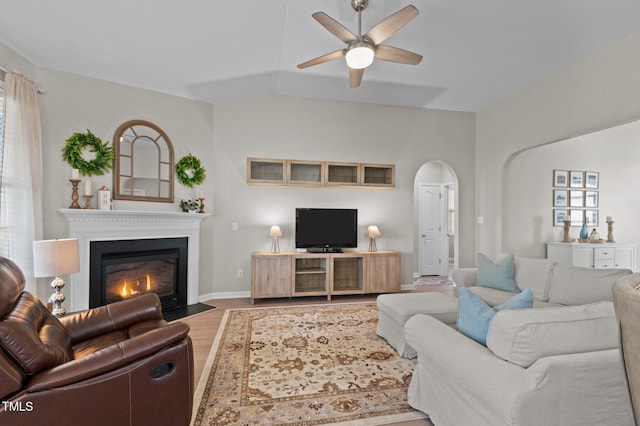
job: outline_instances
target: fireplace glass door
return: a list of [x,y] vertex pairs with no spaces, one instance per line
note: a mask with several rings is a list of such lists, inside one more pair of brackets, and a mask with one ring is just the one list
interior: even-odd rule
[[156,293],[162,299],[176,294],[177,270],[177,254],[173,253],[167,254],[120,259],[109,259],[102,262],[105,270],[106,284],[105,295],[107,304],[150,292]]
[[101,241],[93,241],[90,245],[90,286],[89,301],[92,308],[149,293],[157,293],[164,311],[187,306],[187,290],[188,238],[161,238],[152,239]]

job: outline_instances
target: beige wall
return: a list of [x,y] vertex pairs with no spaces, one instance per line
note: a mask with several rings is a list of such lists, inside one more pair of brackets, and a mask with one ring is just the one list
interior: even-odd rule
[[[66,222],[57,209],[69,207],[71,191],[69,180],[72,168],[62,159],[61,151],[67,138],[75,132],[83,132],[88,128],[105,142],[111,141],[118,126],[127,120],[144,119],[154,123],[164,130],[172,142],[177,160],[190,152],[202,159],[206,168],[210,170],[213,166],[212,158],[213,110],[212,105],[102,81],[46,69],[38,68],[35,80],[48,91],[39,98],[42,114],[44,171],[44,238],[58,238],[66,236]],[[190,196],[190,191],[179,185],[176,180],[176,204],[123,201],[114,200],[114,208],[124,210],[179,211],[179,200]],[[106,175],[90,177],[94,190],[104,185],[112,189],[112,173]],[[200,276],[211,277],[213,270],[210,262],[201,262]],[[213,183],[210,179],[200,187],[209,200],[213,194]],[[201,243],[203,252],[211,254],[212,248],[211,238],[202,238]],[[203,222],[203,235],[210,235],[213,224],[209,218]],[[201,282],[201,292],[209,290],[205,282]]]
[[[504,238],[504,251],[532,257],[545,257],[545,241],[560,241],[563,236],[563,227],[554,227],[552,219],[552,177],[554,169],[584,171],[594,171],[599,173],[599,202],[598,209],[600,217],[599,226],[595,227],[602,239],[607,237],[606,216],[614,217],[614,237],[617,242],[640,242],[640,225],[636,215],[640,208],[640,193],[634,190],[633,182],[640,178],[640,120],[623,125],[524,151],[516,155],[505,171],[507,189],[505,195],[508,205],[523,207],[506,209],[506,232]],[[580,228],[571,227],[570,238],[577,238]],[[580,213],[579,208],[571,216]]]
[[[142,118],[160,126],[171,138],[177,159],[190,152],[199,157],[209,176],[203,185],[207,211],[214,214],[204,221],[201,238],[200,294],[204,296],[244,294],[250,290],[250,255],[252,251],[269,250],[268,226],[280,223],[285,234],[280,242],[282,250],[294,250],[294,218],[295,206],[359,208],[359,248],[366,249],[368,242],[364,236],[365,226],[376,223],[384,235],[378,241],[378,248],[399,250],[402,254],[402,284],[411,284],[414,265],[414,179],[420,167],[430,161],[439,160],[448,164],[458,176],[461,197],[467,209],[460,217],[460,260],[469,263],[474,257],[475,238],[473,221],[475,114],[285,97],[271,97],[212,105],[33,66],[0,44],[0,64],[7,64],[14,56],[17,70],[31,70],[32,77],[48,91],[40,97],[43,123],[45,239],[66,236],[66,223],[56,210],[70,205],[70,166],[62,160],[61,150],[70,134],[88,129],[106,141],[111,141],[114,132],[123,121]],[[396,165],[396,188],[391,190],[315,189],[276,187],[249,187],[245,181],[246,157],[264,157],[359,162],[392,163]],[[175,204],[114,201],[115,209],[179,211],[179,199],[189,197],[189,192],[176,183]],[[104,184],[112,188],[112,176],[91,177],[94,189]],[[238,231],[231,231],[231,223],[238,223]],[[244,270],[244,278],[238,278],[238,269]],[[43,287],[41,298],[51,292]]]
[[[640,119],[640,55],[640,34],[636,34],[510,98],[503,101],[477,114],[476,157],[476,216],[483,218],[483,224],[477,226],[477,251],[493,256],[514,247],[524,253],[543,254],[543,239],[558,234],[546,224],[537,232],[532,231],[530,222],[520,227],[505,220],[514,209],[520,211],[527,206],[518,205],[505,197],[509,187],[507,175],[510,169],[510,162],[520,151],[620,124]],[[585,157],[594,159],[586,169],[603,170],[607,168],[597,161],[603,150],[609,149],[609,145],[592,146],[583,150]],[[636,222],[626,233],[624,240],[640,240],[640,227]],[[622,218],[623,213],[616,210],[604,214]],[[637,172],[631,172],[630,181],[638,181]],[[510,235],[517,235],[519,242],[514,246]],[[548,175],[549,165],[545,164],[540,170]],[[548,205],[551,195],[543,204]],[[551,181],[550,174],[545,180]],[[549,157],[544,161],[551,163]]]
[[[459,259],[461,267],[474,265],[477,250],[492,255],[505,250],[541,255],[544,240],[557,234],[557,230],[542,224],[540,233],[523,232],[518,221],[504,220],[522,209],[508,201],[510,187],[507,178],[520,151],[640,118],[640,43],[640,34],[635,35],[477,114],[278,97],[256,99],[212,105],[36,67],[0,43],[0,64],[23,72],[49,91],[40,98],[43,118],[45,194],[45,238],[65,236],[65,224],[55,209],[69,206],[69,166],[62,161],[60,151],[67,136],[87,128],[108,141],[119,124],[136,117],[154,122],[165,130],[174,143],[177,159],[190,151],[201,158],[210,175],[203,187],[212,216],[203,223],[200,294],[244,292],[249,291],[250,251],[268,250],[267,226],[279,222],[285,234],[280,246],[284,250],[293,249],[293,214],[295,206],[351,206],[360,209],[360,235],[369,223],[378,223],[383,233],[378,247],[402,251],[402,283],[409,283],[414,269],[414,179],[421,165],[437,159],[451,166],[459,182]],[[250,187],[244,182],[247,156],[395,163],[397,187],[393,190],[306,189]],[[177,204],[122,202],[115,204],[118,209],[145,210],[178,210]],[[640,240],[639,230],[619,222],[620,233],[625,229],[625,240]],[[93,179],[95,188],[103,184],[111,187],[111,175]],[[584,149],[586,158],[596,158],[600,152],[592,147]],[[176,201],[190,194],[178,186]],[[623,218],[624,212],[609,211],[603,214]],[[606,170],[599,163],[583,169]],[[237,269],[244,269],[244,279],[237,278]],[[238,231],[230,231],[233,222],[240,224]],[[476,225],[476,217],[483,217],[483,225]],[[360,247],[366,248],[366,240],[361,236]],[[540,172],[548,175],[549,165]],[[632,173],[629,181],[638,181]]]
[[[280,224],[285,235],[280,241],[281,250],[294,250],[294,221],[295,207],[350,207],[359,209],[359,249],[366,249],[368,244],[364,234],[367,225],[377,224],[383,235],[377,242],[378,248],[398,250],[402,253],[402,284],[411,284],[414,269],[414,182],[416,174],[423,164],[432,160],[443,160],[456,171],[463,197],[472,203],[474,174],[474,114],[293,98],[275,97],[214,105],[214,207],[215,211],[213,260],[215,275],[214,291],[248,290],[249,252],[271,249],[267,233],[269,225]],[[245,185],[246,157],[267,157],[292,159],[387,163],[396,164],[396,188],[392,190],[317,188],[258,187]],[[461,239],[465,248],[459,255],[467,261],[473,258],[473,212],[471,207],[460,219]],[[245,279],[237,279],[237,269],[245,270]],[[238,231],[232,231],[231,223],[239,223]]]

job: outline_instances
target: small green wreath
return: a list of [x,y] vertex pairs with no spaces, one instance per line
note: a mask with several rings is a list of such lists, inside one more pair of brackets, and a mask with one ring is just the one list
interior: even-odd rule
[[[63,159],[69,163],[73,168],[78,169],[81,174],[87,176],[98,175],[102,175],[113,167],[113,163],[115,156],[113,147],[108,145],[109,141],[103,144],[100,138],[94,135],[91,131],[87,129],[87,133],[74,133],[71,137],[66,140],[66,144],[62,150]],[[95,158],[91,160],[86,160],[83,156],[83,151],[86,147],[90,147],[90,151],[95,153]]]
[[199,159],[192,154],[188,154],[181,159],[175,166],[177,177],[180,183],[190,188],[194,185],[199,185],[206,179],[206,170],[202,167]]

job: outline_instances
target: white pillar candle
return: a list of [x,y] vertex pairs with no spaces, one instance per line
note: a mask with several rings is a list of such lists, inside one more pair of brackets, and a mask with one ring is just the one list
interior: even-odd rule
[[90,180],[86,180],[84,184],[84,195],[92,195],[92,189],[91,182]]
[[612,216],[607,216],[606,219],[607,222],[611,222],[613,221]]
[[74,169],[76,168],[72,169],[71,179],[74,180],[78,180],[79,178],[79,169]]

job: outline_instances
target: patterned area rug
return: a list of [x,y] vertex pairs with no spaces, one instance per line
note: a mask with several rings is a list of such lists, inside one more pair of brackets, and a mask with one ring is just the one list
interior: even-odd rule
[[293,307],[240,309],[227,311],[213,345],[194,398],[193,425],[305,425],[347,424],[377,425],[427,417],[423,413],[413,410],[407,403],[407,390],[416,361],[403,359],[375,332],[378,313],[375,303],[357,303]]

